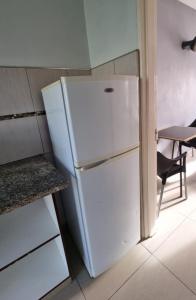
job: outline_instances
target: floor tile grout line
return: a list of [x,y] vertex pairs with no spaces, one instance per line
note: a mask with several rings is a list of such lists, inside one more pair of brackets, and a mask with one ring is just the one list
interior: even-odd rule
[[152,253],[146,246],[142,244],[142,245],[145,249],[147,251],[151,254],[149,255],[153,255],[153,251]]
[[75,278],[76,281],[78,285],[83,296],[85,300],[87,300],[84,292],[77,278]]
[[167,272],[170,272],[179,282],[191,292],[192,292],[192,294],[196,296],[196,292],[193,291],[190,287],[185,284],[187,283],[185,283],[172,271],[157,257],[153,254],[152,256],[166,269],[169,271]]
[[151,252],[146,246],[142,244],[143,247],[147,250],[148,250],[148,252],[152,255],[168,240],[174,233],[187,219],[187,217],[184,217],[182,221],[177,225],[178,226],[174,228],[176,229],[173,229],[165,239],[161,243],[156,249]]
[[85,297],[85,292],[83,290],[82,286],[81,286],[79,281],[77,277],[75,279],[76,281],[79,286],[81,292],[84,297],[85,300],[87,300],[86,295]]
[[[124,286],[127,282],[128,281],[129,281],[131,277],[135,275],[135,272],[136,274],[138,270],[139,272],[139,270],[151,257],[152,256],[150,252],[149,254],[150,254],[148,258],[147,257],[137,269],[136,267],[136,270],[129,276],[127,278],[114,293],[108,298],[105,300],[109,300]],[[76,278],[76,280],[79,286],[82,291],[83,296],[84,294],[85,300],[87,300],[85,296],[85,293],[81,285],[80,286],[80,281],[79,283],[78,278]]]
[[127,278],[115,292],[106,300],[108,300],[112,299],[113,296],[117,293],[118,293],[118,292],[131,278],[143,267],[152,256],[151,253],[148,258],[146,258],[142,264]]

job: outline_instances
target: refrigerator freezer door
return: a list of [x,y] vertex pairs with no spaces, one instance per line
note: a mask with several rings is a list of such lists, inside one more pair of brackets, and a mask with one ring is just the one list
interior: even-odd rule
[[138,77],[127,76],[126,78],[107,80],[102,81],[96,80],[73,80],[61,78],[64,94],[67,117],[75,166],[80,167],[103,159],[108,157],[112,157],[138,145],[139,141],[138,101]]
[[140,201],[139,166],[139,148],[117,158],[111,159],[106,163],[94,168],[88,170],[82,171],[77,170],[78,183],[80,199],[80,203],[83,217],[83,221],[86,234],[86,238],[88,246],[88,254],[91,267],[87,266],[89,272],[92,277],[96,277],[110,267],[124,255],[134,245],[140,240]]
[[113,80],[110,84],[113,89],[114,89],[114,93],[108,94],[111,98],[112,108],[112,120],[113,142],[113,154],[120,153],[124,149],[133,148],[139,144],[139,106],[138,83],[138,79],[133,77],[130,80],[120,81]]

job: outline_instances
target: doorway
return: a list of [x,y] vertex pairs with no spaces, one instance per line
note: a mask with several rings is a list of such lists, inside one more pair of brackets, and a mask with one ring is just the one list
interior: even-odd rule
[[[146,26],[146,30],[150,32],[150,36],[146,35],[146,40],[150,39],[157,42],[154,48],[156,56],[148,58],[149,65],[154,64],[155,68],[151,74],[152,78],[157,78],[157,85],[154,89],[154,95],[151,99],[152,103],[148,103],[146,115],[150,114],[149,112],[154,110],[155,117],[153,118],[154,128],[147,129],[153,134],[155,129],[160,130],[172,126],[188,126],[195,118],[195,89],[196,73],[195,71],[196,61],[194,52],[182,50],[181,45],[182,41],[190,40],[195,34],[193,23],[196,16],[196,10],[181,3],[187,1],[180,1],[158,0],[153,2],[151,9],[151,16],[157,17],[157,32],[149,30],[150,26]],[[194,192],[194,186],[196,186],[195,174],[195,155],[191,148],[182,148],[183,152],[187,150],[187,171],[188,193],[188,201],[179,202],[184,199],[178,199],[171,201],[179,196],[179,176],[174,177],[169,180],[164,197],[162,208],[162,216],[168,212],[168,218],[175,220],[174,211],[181,214],[186,217],[192,213],[196,208]],[[172,148],[172,142],[161,139],[157,145],[157,149],[167,157],[171,158]],[[153,160],[156,152],[156,145],[151,144],[150,149]],[[176,143],[174,156],[178,156],[178,148]],[[154,176],[157,182],[156,172],[156,168],[153,168]],[[155,212],[157,198],[152,205]],[[160,181],[158,181],[158,194],[160,191]],[[145,53],[151,52],[149,46]],[[148,10],[146,7],[145,11],[146,15]],[[148,214],[150,220],[152,220],[150,214]],[[167,222],[166,218],[163,225]],[[143,123],[147,125],[148,121]],[[153,63],[150,59],[154,60]]]

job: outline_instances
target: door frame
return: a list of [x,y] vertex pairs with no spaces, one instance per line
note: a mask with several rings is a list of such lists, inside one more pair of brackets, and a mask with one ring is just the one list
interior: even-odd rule
[[157,182],[156,175],[157,163],[156,158],[157,144],[157,126],[156,117],[157,113],[156,108],[157,101],[156,94],[156,74],[157,70],[156,66],[157,46],[157,0],[137,0],[138,14],[138,26],[140,61],[140,94],[141,140],[141,233],[142,239],[145,239],[152,235],[156,219],[157,202],[156,198],[157,194]]

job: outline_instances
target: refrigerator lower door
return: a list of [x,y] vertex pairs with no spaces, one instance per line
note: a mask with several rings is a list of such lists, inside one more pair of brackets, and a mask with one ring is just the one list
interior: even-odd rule
[[89,264],[86,266],[91,276],[95,277],[104,272],[128,252],[128,250],[140,240],[140,189],[139,166],[139,148],[112,159],[105,163],[94,168],[82,171],[77,170],[78,185],[80,202],[88,252]]

